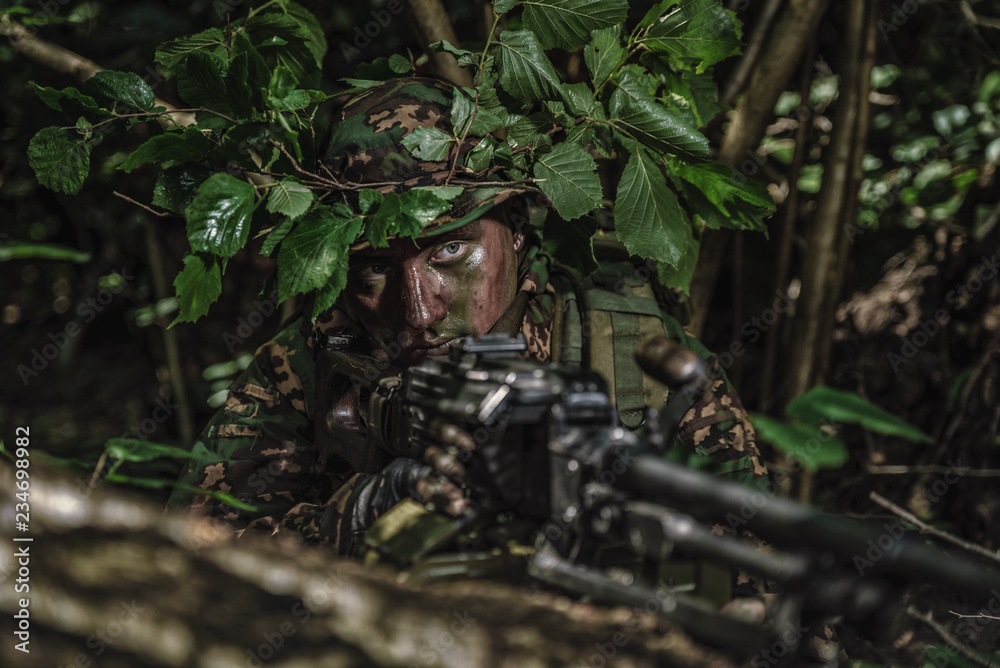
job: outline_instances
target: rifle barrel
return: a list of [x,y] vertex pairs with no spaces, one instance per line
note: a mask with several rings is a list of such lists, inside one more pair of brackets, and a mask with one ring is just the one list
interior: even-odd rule
[[[621,488],[638,493],[645,499],[663,502],[702,519],[725,522],[734,518],[758,535],[779,546],[812,549],[820,548],[852,563],[861,573],[872,572],[956,588],[972,594],[985,594],[1000,589],[1000,572],[968,558],[928,546],[903,535],[904,530],[898,521],[877,526],[834,516],[788,499],[776,497],[769,492],[714,477],[664,460],[660,456],[644,454],[633,457],[618,483]],[[612,451],[605,459],[609,466],[619,454]]]

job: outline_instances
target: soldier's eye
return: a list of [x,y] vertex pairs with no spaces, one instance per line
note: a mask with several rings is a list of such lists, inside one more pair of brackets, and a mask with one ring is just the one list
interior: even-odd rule
[[451,242],[439,248],[431,259],[441,261],[447,261],[455,258],[464,250],[466,243],[456,241],[455,242]]
[[373,280],[381,278],[387,273],[388,269],[387,265],[381,264],[372,264],[363,268],[360,274],[363,279],[368,280]]

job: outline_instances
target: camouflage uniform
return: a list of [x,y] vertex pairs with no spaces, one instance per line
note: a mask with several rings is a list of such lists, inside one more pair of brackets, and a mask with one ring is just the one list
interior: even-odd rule
[[[190,506],[193,512],[222,517],[240,531],[295,532],[311,541],[335,544],[343,554],[353,553],[358,528],[372,519],[357,516],[366,506],[357,500],[383,493],[388,481],[380,472],[388,460],[336,436],[345,425],[334,423],[331,438],[328,406],[317,406],[318,387],[317,358],[327,340],[352,340],[350,353],[339,357],[351,369],[371,371],[369,379],[396,374],[389,352],[377,348],[361,328],[337,304],[311,323],[305,318],[289,326],[257,351],[253,363],[233,384],[226,405],[214,416],[195,447],[202,457],[189,462],[170,500],[170,506]],[[452,169],[450,163],[418,160],[398,147],[400,139],[417,127],[438,127],[450,134],[451,87],[435,80],[411,78],[390,82],[366,90],[346,103],[332,131],[324,161],[330,173],[345,182],[378,183],[382,191],[443,183]],[[718,380],[684,416],[671,457],[701,466],[714,465],[717,473],[746,480],[766,475],[739,399],[724,380]],[[560,349],[555,323],[563,315],[556,305],[565,303],[550,280],[551,263],[537,238],[529,235],[518,274],[521,331],[528,345],[527,358],[549,363]],[[468,188],[449,212],[424,231],[435,234],[465,225],[500,203],[529,191],[541,197],[533,186],[490,186],[491,170],[464,176],[483,184]],[[252,513],[185,490],[184,485],[230,494],[257,507]],[[686,346],[700,348],[671,317],[662,315],[667,331]],[[478,140],[470,138],[458,147],[460,155],[474,147]]]

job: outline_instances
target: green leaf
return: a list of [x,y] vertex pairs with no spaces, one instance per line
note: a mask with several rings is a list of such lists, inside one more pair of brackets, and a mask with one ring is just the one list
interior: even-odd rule
[[124,105],[130,111],[149,112],[155,104],[155,96],[152,90],[140,76],[134,73],[105,70],[98,72],[88,79],[83,86],[83,92],[109,108],[114,108],[116,104]]
[[542,112],[536,112],[520,119],[509,129],[508,140],[516,148],[531,143],[535,149],[539,148],[541,142],[547,142],[551,146],[551,138],[545,134],[555,127],[550,116]]
[[270,257],[277,246],[288,234],[294,225],[294,219],[285,216],[280,223],[269,232],[261,247],[261,254]]
[[87,262],[91,259],[91,254],[77,249],[51,244],[9,242],[0,245],[0,261],[24,259],[35,259],[67,261],[81,264]]
[[626,52],[621,43],[621,26],[615,26],[591,32],[591,41],[584,49],[584,60],[596,88],[600,86],[617,70],[624,60]]
[[690,286],[697,263],[700,250],[700,242],[694,237],[689,227],[684,239],[685,247],[677,264],[658,263],[658,275],[660,283],[665,287],[680,289],[686,295],[690,296]]
[[618,88],[612,96],[609,108],[609,118],[617,130],[658,152],[675,154],[688,160],[695,160],[709,155],[708,140],[694,128],[682,121],[678,114],[668,110],[648,93],[639,79],[627,72],[618,82]]
[[597,270],[599,264],[595,257],[592,238],[598,227],[597,220],[589,216],[571,224],[554,217],[546,217],[543,233],[546,250],[552,258],[564,265],[574,269],[583,276],[587,276]]
[[696,73],[704,72],[706,68],[737,53],[740,47],[741,32],[734,13],[724,8],[721,0],[689,0],[658,22],[654,22],[642,44],[650,48],[668,53],[674,62],[681,66],[687,63],[696,63]]
[[447,53],[458,59],[467,59],[470,57],[478,57],[478,54],[468,50],[462,49],[456,47],[446,40],[440,40],[429,45],[429,48],[436,52],[442,52]]
[[315,62],[320,66],[327,51],[327,41],[323,28],[314,14],[298,3],[286,0],[281,3],[282,8],[286,14],[294,19],[299,25],[300,33],[305,35],[304,44],[311,54]]
[[214,174],[199,186],[197,196],[185,210],[188,237],[193,250],[230,258],[246,244],[255,202],[255,187],[228,174]]
[[376,212],[369,217],[366,238],[374,248],[387,247],[387,239],[394,236],[417,237],[423,229],[451,207],[450,201],[460,194],[455,187],[418,187],[399,193],[389,193],[384,196]]
[[[718,163],[685,164],[673,161],[670,167],[672,172],[681,179],[681,192],[690,204],[689,210],[699,212],[710,227],[725,227],[767,232],[765,220],[774,211],[775,205],[768,191],[762,184]],[[719,215],[710,215],[713,210]]]
[[520,118],[519,114],[510,111],[500,102],[496,77],[492,72],[488,73],[484,72],[477,88],[479,95],[479,108],[469,132],[474,136],[484,136],[502,127],[508,127],[516,122]]
[[508,12],[516,6],[522,0],[493,0],[494,11],[499,15],[502,15]]
[[218,261],[214,257],[198,254],[189,254],[184,257],[184,266],[175,279],[173,284],[177,294],[179,305],[179,314],[170,326],[183,322],[194,322],[208,313],[209,307],[218,299],[222,292],[221,271]]
[[638,24],[637,28],[646,28],[652,25],[671,7],[678,4],[678,0],[664,0],[650,8]]
[[507,31],[501,33],[499,42],[495,47],[498,51],[497,58],[500,84],[509,93],[520,100],[531,101],[550,99],[559,99],[561,95],[561,84],[557,73],[543,51],[534,33],[527,30]]
[[29,83],[41,100],[52,109],[64,112],[69,115],[80,114],[107,116],[109,114],[102,112],[97,103],[92,97],[85,95],[75,88],[69,87],[59,90],[49,87],[39,86],[33,82]]
[[666,75],[667,91],[683,98],[688,104],[695,117],[695,124],[700,127],[706,126],[719,112],[726,108],[717,102],[718,90],[711,69],[701,74],[686,73],[682,76],[670,73]]
[[209,169],[199,164],[183,164],[170,167],[161,172],[156,182],[152,201],[153,205],[162,207],[181,215],[198,194],[197,187],[211,175]]
[[445,160],[455,139],[436,127],[418,127],[400,141],[418,159],[429,161],[441,161]]
[[155,51],[154,60],[168,70],[173,70],[186,58],[192,53],[199,50],[211,50],[215,47],[224,47],[226,42],[225,33],[219,28],[210,28],[201,32],[162,43]]
[[602,201],[602,189],[600,179],[596,172],[596,164],[592,156],[579,146],[568,142],[564,142],[557,145],[550,153],[536,157],[533,173],[542,191],[548,196],[559,215],[566,220],[577,218],[600,206]]
[[389,58],[389,68],[395,73],[401,75],[409,75],[414,69],[413,64],[405,57],[400,54],[392,54]]
[[359,206],[362,213],[367,214],[371,213],[373,208],[378,205],[383,201],[383,196],[379,191],[372,189],[364,189],[359,194]]
[[189,127],[180,132],[169,132],[151,138],[137,148],[118,168],[130,173],[135,168],[148,162],[168,162],[197,161],[204,158],[213,145],[200,130]]
[[815,426],[810,426],[799,423],[787,423],[757,414],[752,414],[751,421],[759,437],[801,463],[808,470],[812,472],[822,468],[838,468],[848,460],[848,451],[846,445],[840,438],[824,432]]
[[296,88],[297,81],[290,69],[284,66],[278,66],[271,75],[268,87],[269,94],[267,103],[270,108],[279,111],[292,111],[304,108],[309,105],[311,101],[307,92]]
[[818,424],[824,420],[834,423],[845,423],[858,424],[875,432],[902,437],[918,443],[930,443],[934,440],[906,421],[891,414],[857,394],[820,385],[791,400],[786,409],[786,414],[803,422]]
[[194,458],[198,456],[186,449],[181,447],[133,439],[121,438],[113,438],[106,441],[104,450],[112,460],[123,460],[133,462],[146,462],[163,457],[182,458]]
[[278,256],[278,289],[282,299],[313,290],[324,289],[324,299],[328,299],[332,293],[334,301],[346,283],[347,277],[349,245],[353,242],[361,226],[361,218],[344,216],[327,206],[320,206],[302,217],[292,232],[282,241]]
[[596,113],[597,103],[593,95],[593,91],[588,84],[581,82],[577,83],[564,85],[563,89],[565,93],[566,106],[571,114],[576,117],[583,116],[592,116]]
[[181,99],[194,107],[205,107],[228,115],[232,113],[226,92],[226,75],[228,67],[227,62],[221,58],[206,51],[197,51],[190,54],[179,69],[177,80],[177,92]]
[[28,146],[29,163],[41,184],[53,190],[71,194],[78,193],[89,171],[90,163],[90,145],[74,131],[53,127],[41,129],[31,140]]
[[245,109],[237,109],[242,117],[253,117],[253,112],[261,109],[265,106],[264,91],[264,84],[271,78],[271,71],[258,51],[252,45],[244,34],[235,34],[232,41],[232,58],[226,76],[226,81],[230,96],[237,97],[240,105],[246,102],[249,106],[249,112]]
[[572,51],[586,42],[591,32],[619,25],[627,19],[628,5],[627,0],[524,0],[525,7],[523,17],[526,27],[534,32],[544,49],[559,48]]
[[488,138],[484,138],[464,156],[464,166],[473,172],[479,172],[488,168],[492,163],[495,149],[501,145],[497,142]]
[[320,70],[322,58],[325,51],[325,39],[318,40],[313,26],[304,22],[303,16],[293,16],[274,13],[265,13],[243,19],[232,24],[234,32],[244,33],[259,52],[272,70],[279,66],[285,66],[292,72],[300,87],[315,88],[320,85]]
[[312,191],[293,177],[286,177],[270,188],[265,210],[274,213],[283,214],[292,219],[298,218],[307,211],[314,198]]
[[619,182],[615,203],[615,223],[617,235],[630,253],[676,266],[681,260],[687,248],[686,238],[690,233],[690,223],[656,163],[636,146]]

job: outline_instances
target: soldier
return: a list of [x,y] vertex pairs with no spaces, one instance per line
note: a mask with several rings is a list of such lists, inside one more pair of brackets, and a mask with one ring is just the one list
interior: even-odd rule
[[[479,176],[483,187],[469,188],[451,209],[424,229],[419,239],[391,239],[386,249],[357,244],[351,249],[348,283],[336,304],[313,322],[304,316],[259,348],[251,366],[233,383],[226,406],[209,422],[198,443],[204,456],[188,464],[169,503],[226,519],[239,531],[296,532],[309,541],[333,544],[345,555],[356,554],[361,537],[375,519],[405,497],[430,500],[455,515],[468,504],[460,489],[422,462],[390,457],[366,442],[363,412],[365,385],[396,374],[427,356],[445,355],[462,337],[490,332],[525,335],[528,358],[591,367],[607,377],[624,426],[638,428],[645,406],[662,407],[667,390],[642,374],[631,355],[641,340],[662,332],[709,356],[663,308],[646,269],[632,264],[619,246],[595,275],[582,282],[550,260],[528,220],[525,203],[546,201],[534,185],[489,186],[488,170]],[[399,142],[417,127],[438,127],[451,135],[451,86],[433,78],[405,78],[369,87],[345,103],[332,129],[324,155],[324,165],[342,181],[400,188],[442,184],[452,172],[451,161],[416,160]],[[711,463],[720,474],[745,480],[765,475],[750,426],[736,395],[721,378],[688,410],[679,427],[675,456]],[[258,507],[252,514],[184,489],[188,486],[231,494]],[[470,136],[459,150],[461,156],[480,140]]]

